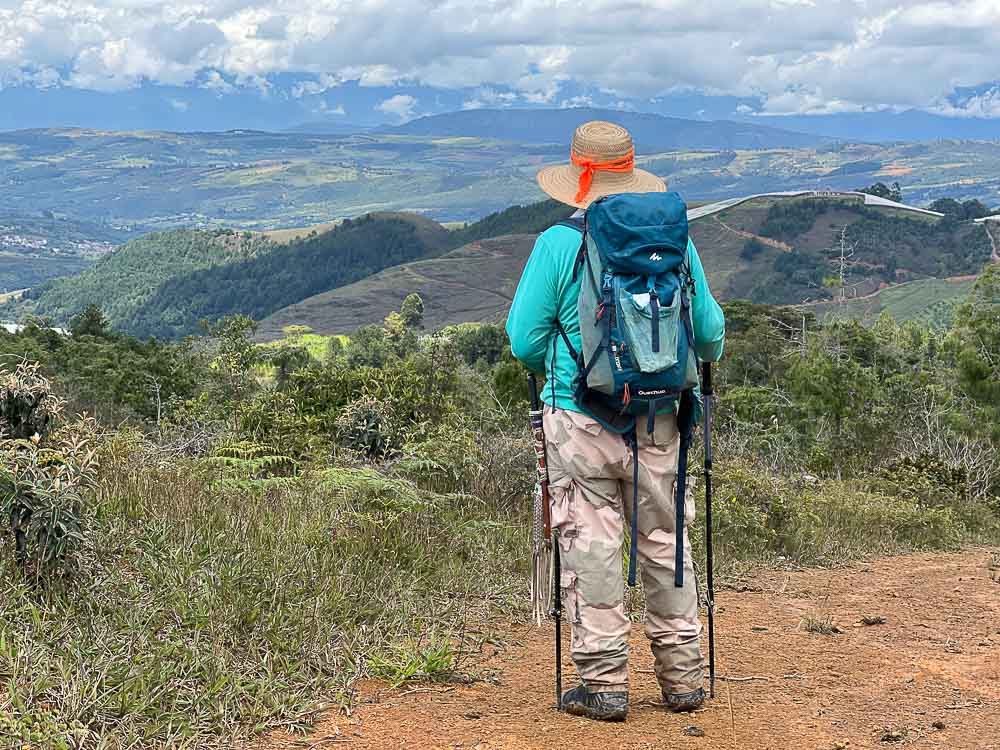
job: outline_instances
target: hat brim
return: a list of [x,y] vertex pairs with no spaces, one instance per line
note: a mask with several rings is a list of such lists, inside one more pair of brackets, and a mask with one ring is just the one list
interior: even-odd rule
[[635,169],[628,173],[596,172],[590,189],[582,201],[576,201],[579,185],[580,168],[570,165],[557,165],[542,169],[537,175],[537,182],[540,188],[551,197],[563,203],[580,208],[584,208],[601,196],[625,193],[664,192],[668,189],[664,180],[645,170]]

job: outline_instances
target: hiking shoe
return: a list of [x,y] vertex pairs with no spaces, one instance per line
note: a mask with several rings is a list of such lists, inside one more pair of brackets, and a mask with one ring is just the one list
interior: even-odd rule
[[681,713],[695,711],[703,706],[705,698],[705,692],[702,687],[697,690],[685,693],[675,694],[663,693],[664,701],[668,710],[675,713]]
[[562,694],[561,709],[569,714],[601,721],[625,721],[628,711],[628,691],[594,693],[588,692],[585,686],[582,684]]

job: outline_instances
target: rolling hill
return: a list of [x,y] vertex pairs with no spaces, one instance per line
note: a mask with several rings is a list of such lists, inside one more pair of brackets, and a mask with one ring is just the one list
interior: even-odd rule
[[590,108],[567,108],[563,109],[476,109],[417,118],[405,124],[380,131],[397,135],[443,138],[465,137],[502,140],[528,144],[551,143],[565,147],[569,136],[578,125],[591,120],[606,120],[619,123],[630,131],[640,153],[651,153],[676,150],[729,149],[811,148],[832,142],[832,139],[760,125],[728,121],[706,121],[685,119],[654,114]]
[[[934,315],[936,309],[965,293],[965,285],[943,279],[977,273],[990,260],[992,247],[984,226],[970,222],[956,223],[899,208],[869,206],[857,195],[759,197],[714,213],[703,213],[691,223],[691,233],[709,274],[714,293],[722,300],[744,299],[771,304],[817,303],[820,314],[841,313],[871,321],[884,308],[906,320]],[[321,334],[348,333],[362,324],[379,322],[412,291],[424,296],[427,322],[430,327],[456,322],[503,319],[535,235],[520,234],[473,242],[438,258],[396,266],[359,281],[304,300],[269,316],[261,324],[260,335],[268,339],[279,338],[283,327],[293,324],[308,325]],[[845,276],[846,305],[831,302],[840,293],[839,284],[827,286],[836,274],[841,234],[855,249]]]
[[131,242],[78,276],[53,281],[31,290],[22,301],[10,301],[2,310],[4,317],[17,318],[29,313],[47,316],[63,324],[91,303],[100,305],[114,327],[138,336],[174,337],[196,332],[201,321],[238,313],[261,319],[288,305],[365,278],[393,265],[434,257],[468,243],[513,231],[537,232],[567,216],[572,210],[552,200],[528,206],[515,206],[451,231],[419,215],[391,213],[370,214],[335,226],[284,234],[287,242],[275,242],[275,235],[223,230],[183,230],[155,233]]
[[[132,242],[78,276],[49,282],[31,291],[24,300],[7,302],[5,318],[32,311],[63,323],[90,303],[100,304],[114,326],[138,336],[175,337],[198,331],[199,322],[237,313],[263,320],[262,336],[274,338],[288,324],[305,324],[322,333],[348,333],[361,324],[381,321],[411,291],[426,297],[428,324],[503,318],[535,234],[570,214],[571,209],[552,201],[515,207],[453,230],[414,214],[378,213],[343,222],[329,230],[300,233],[284,244],[249,232],[188,230],[154,234]],[[755,196],[739,202],[724,202],[692,209],[691,231],[718,297],[774,304],[823,303],[842,296],[849,300],[870,298],[882,288],[918,281],[975,275],[995,252],[987,229],[994,223],[976,223],[872,199],[860,194],[806,193]],[[927,307],[954,287],[927,286],[927,295],[909,295],[907,303],[884,304],[916,316],[921,298]],[[886,291],[879,305],[902,294]],[[858,307],[870,318],[872,305]],[[841,275],[840,245],[846,249]]]
[[347,333],[367,323],[379,322],[391,312],[398,310],[403,299],[411,292],[420,293],[425,305],[425,324],[430,330],[453,323],[502,319],[510,305],[522,269],[534,245],[537,234],[517,234],[476,241],[438,257],[392,267],[355,283],[311,297],[278,311],[261,321],[258,335],[264,340],[280,339],[285,325],[306,324],[319,333]]
[[90,304],[98,304],[114,327],[143,336],[153,332],[135,328],[134,323],[164,281],[173,275],[207,271],[213,267],[243,261],[271,248],[271,243],[253,235],[226,230],[179,230],[150,234],[131,241],[77,275],[49,281],[30,290],[20,302],[10,302],[5,309],[0,309],[0,317],[16,319],[30,313],[49,317],[63,325]]
[[869,295],[840,302],[832,301],[809,305],[819,320],[827,320],[837,318],[856,319],[867,325],[873,324],[882,313],[886,312],[898,321],[912,320],[937,328],[947,328],[951,323],[955,309],[970,293],[975,282],[973,277],[955,277],[947,279],[920,279],[881,289]]

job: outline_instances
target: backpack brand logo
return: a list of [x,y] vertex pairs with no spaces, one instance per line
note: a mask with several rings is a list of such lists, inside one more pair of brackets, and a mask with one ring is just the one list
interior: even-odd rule
[[651,254],[649,259],[652,261],[658,261],[662,260],[662,258],[659,254],[655,252]]

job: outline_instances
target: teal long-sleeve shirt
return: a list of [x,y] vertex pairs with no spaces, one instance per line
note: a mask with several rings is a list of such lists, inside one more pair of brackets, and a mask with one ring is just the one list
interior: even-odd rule
[[[573,385],[578,372],[577,366],[555,328],[556,320],[560,322],[577,352],[581,347],[577,301],[582,275],[573,281],[573,269],[580,243],[580,233],[573,228],[557,225],[540,235],[528,260],[517,288],[506,326],[513,354],[530,370],[553,378],[555,387],[547,383],[542,397],[545,403],[562,409],[580,411],[573,400]],[[718,361],[724,351],[725,323],[722,309],[712,295],[696,248],[689,239],[688,251],[690,268],[695,284],[695,292],[691,301],[692,321],[696,352],[702,361]]]

